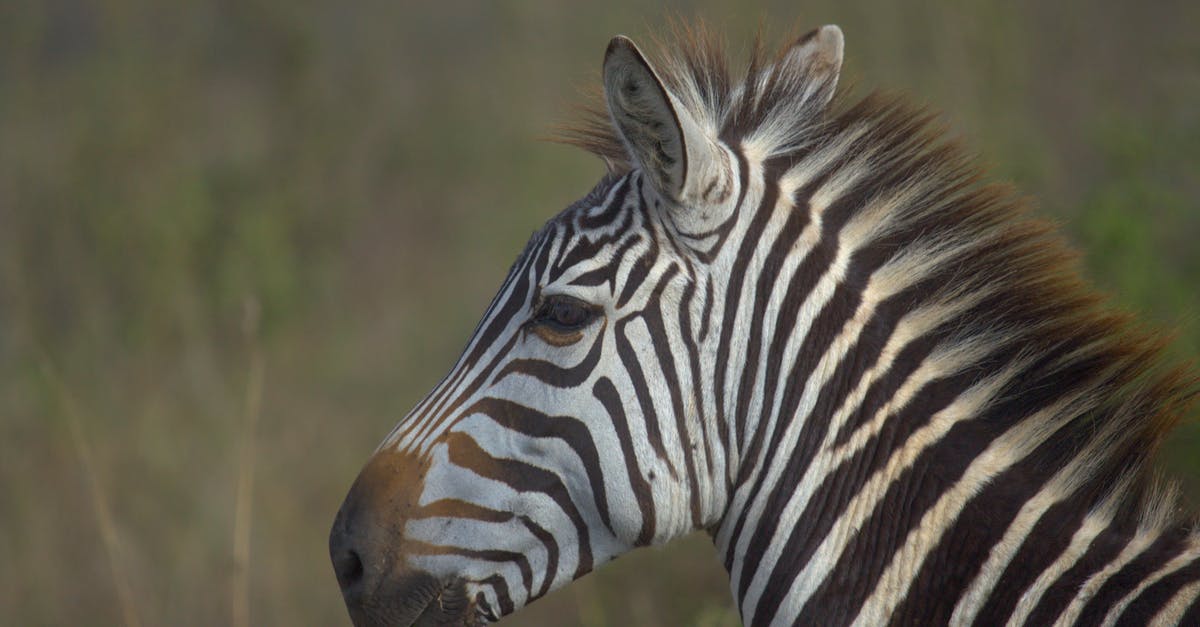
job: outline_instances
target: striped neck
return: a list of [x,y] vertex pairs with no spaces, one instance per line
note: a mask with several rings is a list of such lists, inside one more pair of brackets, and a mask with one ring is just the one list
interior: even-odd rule
[[852,624],[964,622],[1002,623],[1008,617],[1031,617],[1041,625],[1060,617],[1091,624],[1132,604],[1149,617],[1171,601],[1178,586],[1163,585],[1156,597],[1132,597],[1155,572],[1170,573],[1200,555],[1195,537],[1173,521],[1174,495],[1147,488],[1140,474],[1171,379],[1145,383],[1141,364],[1158,348],[1133,345],[1117,332],[1124,320],[1095,313],[1091,300],[1047,279],[1043,256],[1058,252],[1042,226],[1019,221],[1012,199],[989,188],[967,189],[952,171],[928,187],[885,170],[856,171],[828,153],[832,146],[854,155],[854,138],[749,169],[751,194],[713,271],[728,290],[715,296],[722,327],[708,341],[715,399],[728,433],[728,504],[713,534],[746,624]]

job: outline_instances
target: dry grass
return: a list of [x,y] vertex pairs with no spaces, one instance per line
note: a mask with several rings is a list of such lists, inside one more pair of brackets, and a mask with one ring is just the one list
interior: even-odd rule
[[[608,37],[620,31],[643,41],[662,19],[632,0],[569,6],[548,0],[517,3],[382,3],[353,7],[267,0],[246,3],[49,0],[0,8],[0,441],[0,624],[347,624],[326,552],[327,527],[357,470],[398,418],[446,371],[529,232],[591,187],[603,166],[577,150],[533,141],[569,112],[575,88],[595,76]],[[843,25],[850,74],[861,84],[907,89],[954,115],[951,121],[1007,176],[1069,224],[1099,282],[1154,319],[1180,325],[1179,353],[1200,356],[1200,249],[1200,130],[1193,107],[1200,95],[1199,4],[1164,0],[1150,10],[1135,2],[915,3],[815,0],[798,11],[794,3],[699,0],[676,6],[686,16],[698,10],[735,42],[747,42],[760,20]],[[706,537],[694,535],[663,551],[639,551],[540,601],[510,621],[522,625],[735,625],[725,579]],[[1200,430],[1191,425],[1168,443],[1170,467],[1200,496]]]
[[131,586],[131,576],[124,559],[121,542],[114,519],[83,424],[80,411],[58,374],[49,358],[43,355],[41,361],[41,373],[54,389],[60,406],[68,421],[71,439],[82,479],[85,483],[96,525],[102,539],[113,586],[121,612],[122,624],[128,627],[140,627],[141,622]]
[[233,541],[233,574],[231,584],[231,626],[236,627],[247,627],[250,623],[250,584],[251,532],[253,520],[253,495],[256,452],[256,431],[261,412],[265,365],[259,338],[260,327],[260,309],[257,299],[246,299],[243,332],[250,356],[246,388],[242,430],[239,439],[239,465],[234,512]]

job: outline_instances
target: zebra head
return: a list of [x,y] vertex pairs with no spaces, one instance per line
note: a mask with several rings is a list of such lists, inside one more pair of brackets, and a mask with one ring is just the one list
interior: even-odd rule
[[[603,79],[608,114],[624,154],[609,154],[611,170],[587,196],[549,221],[526,245],[451,372],[393,429],[360,473],[338,513],[330,537],[331,558],[355,624],[476,624],[500,618],[635,547],[657,544],[721,522],[734,463],[727,450],[731,430],[709,384],[718,359],[713,318],[728,278],[727,238],[741,223],[739,207],[757,204],[764,194],[750,142],[723,137],[738,117],[713,113],[720,86],[691,87],[666,83],[630,40],[617,36],[606,50]],[[823,27],[800,40],[775,62],[803,80],[789,106],[816,123],[834,90],[841,61],[842,35],[836,27]]]

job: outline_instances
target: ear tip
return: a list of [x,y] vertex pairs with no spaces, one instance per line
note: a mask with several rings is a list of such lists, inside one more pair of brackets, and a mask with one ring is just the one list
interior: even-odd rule
[[840,65],[843,57],[844,43],[844,36],[840,26],[829,24],[810,31],[800,38],[793,46],[792,50],[806,56],[813,54],[831,64]]
[[824,37],[829,37],[839,39],[843,39],[843,30],[836,24],[827,24],[818,28],[817,31]]
[[830,24],[822,26],[818,30],[818,37],[821,41],[824,47],[836,51],[836,56],[841,57],[844,46],[844,35],[842,30],[837,24]]
[[606,59],[618,52],[632,51],[636,51],[636,46],[631,39],[624,35],[615,35],[609,42],[606,48],[605,57]]

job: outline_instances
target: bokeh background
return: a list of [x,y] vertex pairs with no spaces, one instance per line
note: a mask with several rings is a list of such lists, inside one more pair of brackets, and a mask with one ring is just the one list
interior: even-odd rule
[[[597,159],[542,140],[597,77],[604,46],[616,32],[647,40],[671,14],[707,17],[742,53],[760,24],[775,33],[833,22],[847,33],[847,75],[860,87],[902,89],[940,110],[1001,178],[1013,180],[1085,250],[1085,271],[1119,303],[1178,333],[1173,351],[1181,360],[1200,356],[1200,6],[1191,0],[893,2],[869,1],[637,3],[630,1],[399,2],[46,0],[0,4],[0,624],[348,625],[326,554],[326,529],[357,470],[387,431],[449,367],[530,231],[589,189],[603,169]],[[667,549],[636,552],[528,608],[509,625],[734,625],[724,575],[705,536],[693,536]],[[1193,421],[1167,444],[1161,465],[1184,483],[1190,503],[1200,501],[1200,430]]]

